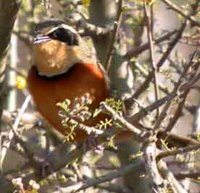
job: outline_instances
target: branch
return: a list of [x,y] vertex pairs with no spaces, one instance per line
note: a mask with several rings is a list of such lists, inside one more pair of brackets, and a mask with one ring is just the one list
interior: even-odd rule
[[170,1],[168,0],[162,0],[169,8],[173,10],[177,13],[184,17],[185,19],[189,20],[192,24],[197,26],[200,27],[200,22],[195,19],[191,14],[188,15],[185,13],[177,6]]
[[14,136],[14,132],[13,131],[14,129],[15,133],[18,129],[18,127],[20,123],[20,121],[25,111],[26,110],[31,98],[30,95],[25,99],[25,100],[23,104],[15,121],[13,125],[13,129],[13,130],[10,130],[7,137],[9,138],[7,139],[3,142],[3,143],[1,151],[0,164],[0,168],[2,171],[2,166],[7,152],[9,148],[11,143]]
[[[166,96],[160,99],[154,103],[144,108],[138,112],[134,114],[132,118],[131,117],[131,122],[137,121],[144,117],[146,115],[154,110],[165,103],[169,101],[170,101],[177,96],[180,96],[180,93],[186,92],[187,90],[192,88],[193,84],[194,84],[198,81],[200,77],[200,73],[199,73],[195,76],[191,76],[192,79],[186,83],[183,83],[183,78],[186,74],[186,73],[192,65],[196,66],[197,68],[199,65],[199,61],[196,61],[196,62],[192,64],[192,63],[189,62],[189,63],[180,77],[173,91]],[[149,75],[145,81],[146,82],[147,82]],[[198,51],[197,53],[197,58],[198,56]],[[194,52],[194,56],[196,55]],[[192,58],[193,60],[193,57]],[[151,74],[152,76],[152,73]]]
[[155,143],[152,143],[150,142],[144,146],[144,156],[146,163],[146,169],[150,176],[153,183],[152,188],[153,186],[154,191],[160,193],[164,193],[166,192],[164,186],[164,181],[161,176],[158,170],[156,160],[156,147]]
[[179,173],[174,174],[175,177],[180,180],[184,180],[186,178],[198,179],[200,175],[200,172],[196,171],[198,172],[193,172]]
[[[3,61],[3,58],[7,51],[8,45],[10,40],[11,34],[14,24],[17,13],[18,12],[21,0],[11,0],[3,1],[5,0],[0,0],[0,44],[0,118],[3,110],[4,95],[5,89],[5,78],[6,62],[5,57]],[[1,121],[0,123],[0,128],[1,126]]]
[[186,147],[190,145],[198,145],[199,143],[198,141],[189,137],[182,136],[168,132],[160,131],[158,135],[159,140],[161,138],[166,140],[168,144],[168,146],[172,147],[176,146],[181,147]]
[[194,151],[200,149],[200,144],[196,144],[198,145],[188,146],[190,147],[181,148],[169,151],[165,151],[158,154],[156,158],[157,163],[160,159],[170,156],[173,156],[179,154],[188,153],[186,152]]
[[89,36],[91,37],[104,36],[112,32],[113,32],[114,28],[113,30],[113,26],[111,27],[103,27],[97,26],[93,24],[87,22],[83,20],[82,22],[82,19],[79,23],[80,27],[82,27],[84,30],[84,32],[82,32],[78,33],[82,36]]
[[[175,46],[181,38],[186,26],[186,20],[181,26],[177,32],[176,35],[172,41],[168,43],[168,47],[167,49],[159,61],[156,65],[158,69],[158,72],[160,68],[166,60],[174,48]],[[150,72],[143,84],[137,89],[132,97],[134,98],[138,98],[141,93],[146,90],[151,82],[153,77],[153,72]]]
[[139,171],[144,170],[144,168],[142,162],[140,162],[136,164],[131,164],[119,169],[120,170],[115,171],[103,176],[99,177],[95,179],[91,179],[87,180],[84,182],[80,182],[74,185],[66,187],[67,188],[60,188],[59,191],[55,191],[52,193],[59,193],[61,190],[63,193],[74,192],[79,192],[79,191],[87,189],[87,188],[95,186],[105,182],[108,182],[114,179],[118,178],[127,174],[131,172],[135,172]]
[[[184,78],[185,78],[189,70],[194,64],[194,60],[196,56],[196,52],[194,52],[190,60],[186,66],[184,67],[183,71],[180,76],[178,81],[175,84],[174,88],[172,92],[177,93],[179,92],[179,87],[180,89],[181,85],[183,85]],[[168,100],[165,105],[159,117],[157,118],[154,128],[155,129],[160,127],[160,125],[165,118],[166,116],[167,110],[169,109],[172,102],[172,100]]]
[[13,32],[19,39],[20,40],[27,45],[28,48],[31,48],[32,44],[32,39],[31,35],[27,32],[19,30],[15,30],[17,31],[13,31]]
[[[147,6],[145,2],[146,1],[143,1],[144,5],[144,10],[147,22],[147,32],[149,48],[150,58],[150,62],[152,70],[153,78],[154,87],[155,101],[158,101],[159,99],[159,90],[157,76],[158,69],[155,63],[154,54],[153,40],[152,37],[153,39],[152,29],[153,31],[152,26],[153,24],[151,23],[152,19],[152,15],[151,14],[150,16],[151,12],[149,13],[148,9],[147,11]],[[160,116],[159,115],[159,108],[157,108],[156,111],[156,117]]]
[[181,185],[176,179],[173,174],[169,169],[164,161],[161,160],[158,165],[160,171],[163,177],[166,178],[166,179],[171,187],[173,192],[180,193],[188,193]]
[[[30,113],[24,113],[21,118],[21,121],[20,122],[24,125],[29,125],[27,124],[35,125],[37,124],[41,116],[38,114],[40,113],[34,112]],[[11,124],[16,117],[16,112],[12,112],[5,110],[4,109],[2,116],[2,121],[6,123],[7,124]]]
[[121,24],[123,8],[123,0],[119,0],[118,4],[118,8],[116,18],[114,25],[114,30],[113,28],[112,36],[108,50],[106,61],[106,63],[105,61],[107,71],[109,71],[109,70],[112,60],[114,52],[114,44],[118,35],[120,24]]
[[[148,42],[141,45],[141,46],[130,49],[123,57],[128,60],[132,58],[133,57],[135,57],[146,50],[149,49],[149,44]],[[165,34],[160,37],[155,39],[154,41],[154,45],[156,45],[163,42],[164,41],[170,40],[168,39],[173,36],[173,35],[177,33],[177,30],[175,30],[170,32],[169,32]]]
[[[190,80],[186,83],[181,85],[178,91],[179,93],[179,99],[180,101],[177,108],[176,109],[172,118],[170,118],[169,122],[165,130],[167,131],[171,131],[171,130],[177,121],[181,114],[186,100],[186,98],[189,93],[190,89],[191,89],[193,84],[197,81],[198,81],[200,77],[200,73],[195,76],[195,75],[197,72],[200,62],[198,60],[192,64],[190,68]],[[186,88],[183,92],[182,89],[183,87],[187,87]]]
[[100,109],[106,112],[107,113],[109,113],[115,121],[119,123],[129,131],[131,131],[135,138],[139,140],[139,141],[143,141],[144,143],[144,139],[149,137],[151,134],[151,132],[146,130],[145,132],[145,130],[143,131],[135,127],[130,123],[127,121],[121,116],[117,113],[109,106],[104,102],[101,102],[100,105]]

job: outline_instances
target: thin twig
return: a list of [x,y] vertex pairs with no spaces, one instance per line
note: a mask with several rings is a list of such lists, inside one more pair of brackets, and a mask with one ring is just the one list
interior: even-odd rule
[[200,175],[200,173],[198,170],[197,172],[193,171],[194,172],[186,172],[180,173],[176,173],[173,175],[177,178],[175,179],[182,180],[183,180],[187,178],[196,179],[198,180]]
[[[25,112],[21,118],[21,121],[23,125],[36,125],[41,117],[39,114],[40,113],[34,112],[29,113],[27,111],[26,114]],[[7,124],[8,124],[12,123],[15,116],[16,116],[16,112],[12,112],[5,110],[4,109],[2,116],[2,121],[6,123]]]
[[72,125],[76,125],[77,128],[84,131],[89,135],[92,133],[96,135],[94,136],[97,136],[103,134],[103,130],[98,129],[94,127],[85,125],[86,124],[83,124],[72,118],[70,118],[69,123]]
[[196,61],[198,62],[194,62],[192,67],[190,68],[194,67],[191,70],[190,75],[190,79],[187,83],[183,84],[182,85],[178,91],[179,92],[181,93],[182,88],[184,87],[188,88],[183,91],[183,92],[179,97],[180,101],[177,108],[176,109],[174,113],[172,118],[169,120],[169,124],[167,126],[165,130],[167,131],[171,131],[171,130],[174,126],[181,114],[186,100],[186,98],[189,93],[191,89],[193,84],[198,80],[199,80],[200,76],[200,73],[198,73],[195,77],[195,75],[197,72],[199,65],[200,62]]
[[[176,97],[180,93],[172,91],[171,93],[170,93],[166,96],[160,99],[156,102],[148,106],[136,113],[135,113],[131,119],[131,122],[137,121],[139,120],[149,113],[154,110],[168,101],[169,101]],[[186,92],[187,89],[191,89],[193,84],[195,84],[200,78],[200,73],[199,73],[194,77],[193,78],[193,79],[185,84],[181,84],[179,88],[180,88],[179,92]]]
[[[154,87],[155,101],[158,101],[159,99],[159,89],[158,85],[157,74],[158,70],[156,65],[155,63],[154,56],[154,52],[153,41],[152,37],[153,37],[152,30],[152,26],[153,24],[151,23],[152,19],[151,11],[150,13],[147,9],[147,6],[145,2],[146,1],[143,1],[144,5],[144,9],[147,22],[147,33],[149,46],[150,50],[149,48],[150,56],[150,62],[152,70],[153,75]],[[159,108],[157,108],[156,111],[156,117],[160,116],[159,115]]]
[[131,122],[133,122],[138,121],[149,113],[153,111],[164,104],[168,101],[172,100],[173,98],[177,96],[177,93],[173,92],[170,93],[166,96],[160,99],[154,103],[149,105],[142,109],[138,112],[134,114],[131,118]]
[[98,26],[97,26],[93,24],[86,22],[88,21],[82,20],[79,22],[80,28],[81,26],[84,30],[85,31],[78,33],[82,36],[86,36],[95,37],[104,36],[113,31],[113,26],[111,27],[104,27],[106,28]]
[[175,37],[168,45],[168,47],[164,54],[162,56],[157,64],[158,69],[160,69],[160,68],[166,60],[174,48],[175,46],[181,38],[185,29],[187,25],[187,21],[184,21],[177,33]]
[[[172,41],[165,53],[161,58],[157,65],[157,66],[159,69],[162,65],[166,60],[166,59],[169,55],[173,49],[174,47],[177,43],[182,37],[184,31],[186,27],[188,22],[186,21],[188,21],[186,17],[180,29],[177,34],[177,35],[174,40],[175,41]],[[197,13],[198,11],[197,12],[199,5],[199,0],[197,0],[193,3],[195,4],[191,4],[191,8],[189,16],[190,14],[191,16]],[[169,0],[165,0],[163,1],[167,1]]]
[[8,69],[13,71],[18,75],[23,76],[21,77],[26,78],[26,75],[21,72],[20,70],[9,65],[8,66],[7,65]]
[[[177,144],[181,144],[181,146],[185,146],[183,147],[190,145],[198,145],[199,143],[198,141],[189,137],[182,136],[175,134],[174,134],[170,132],[161,131],[159,135],[160,135],[160,138],[165,139],[167,139],[167,142],[169,142],[169,145],[171,140],[172,142]],[[176,146],[177,148],[177,145]]]
[[[178,82],[176,83],[175,84],[174,88],[172,92],[177,93],[178,93],[178,89],[180,88],[181,84],[183,84],[184,79],[187,74],[188,71],[193,64],[193,61],[196,55],[196,52],[194,52],[190,60],[186,66],[184,68],[183,72],[182,72],[180,77],[179,78]],[[167,110],[169,109],[172,102],[172,97],[171,100],[168,100],[165,105],[159,117],[157,118],[154,128],[155,129],[160,127],[160,125],[166,116]]]
[[150,176],[153,183],[153,187],[155,192],[161,193],[165,193],[167,191],[164,188],[164,181],[158,170],[156,160],[156,146],[154,142],[150,142],[146,144],[145,143],[144,150],[144,158],[146,162],[146,170],[148,171],[149,175]]
[[[186,22],[184,22],[181,26],[177,32],[175,37],[174,38],[171,42],[169,42],[167,50],[165,52],[161,58],[158,62],[156,66],[157,66],[158,72],[160,68],[164,63],[174,48],[175,46],[181,38],[186,26]],[[153,72],[150,72],[146,79],[143,83],[135,92],[133,96],[134,98],[138,98],[143,91],[145,91],[147,87],[148,87],[152,80],[153,76]]]
[[19,30],[15,30],[14,29],[13,34],[15,34],[19,39],[20,40],[27,45],[28,48],[31,48],[32,42],[32,37],[29,32]]
[[[126,59],[130,59],[137,56],[141,53],[148,49],[149,49],[149,43],[147,43],[149,42],[145,43],[138,47],[135,47],[129,50],[123,57]],[[176,31],[178,30],[174,30],[172,31],[167,33],[158,38],[157,37],[154,41],[154,45],[156,45],[163,42],[164,41],[166,41],[170,39],[170,37],[171,37],[178,32]]]
[[114,27],[111,40],[110,43],[107,55],[106,62],[105,61],[107,71],[109,71],[113,56],[114,52],[114,44],[118,35],[119,29],[121,23],[123,10],[122,11],[123,7],[123,0],[119,0],[118,4],[118,8],[116,18],[114,25]]
[[185,19],[189,20],[192,24],[197,26],[200,27],[200,22],[195,19],[191,14],[188,15],[185,13],[177,6],[170,1],[168,0],[162,0],[169,8],[173,10],[177,13],[184,17]]
[[137,128],[127,121],[121,116],[117,113],[109,106],[104,102],[101,102],[100,105],[100,109],[101,109],[107,113],[109,113],[112,117],[113,119],[119,123],[124,127],[130,131],[132,132],[136,139],[137,138],[139,140],[144,142],[144,139],[149,137],[152,134],[146,130],[147,131],[143,131]]
[[[157,64],[158,71],[160,68],[166,60],[166,59],[174,48],[177,43],[181,37],[184,30],[186,26],[186,23],[183,23],[183,24],[179,30],[178,30],[177,34],[174,39],[170,42],[168,48],[165,53],[161,58]],[[140,87],[135,93],[133,96],[134,98],[138,98],[139,96],[142,92],[143,91],[148,87],[153,77],[153,72],[150,72],[148,76],[144,82]]]
[[110,182],[112,180],[120,177],[131,172],[134,172],[144,170],[143,164],[145,164],[141,162],[136,163],[138,164],[131,164],[119,169],[116,171],[110,173],[106,175],[99,177],[95,179],[90,179],[84,182],[80,182],[74,185],[66,187],[67,188],[61,188],[57,191],[52,192],[54,193],[59,193],[61,190],[63,193],[72,192],[79,192],[79,191],[87,189],[87,188],[95,186],[105,182]]
[[20,121],[25,111],[26,110],[31,99],[31,97],[32,96],[28,95],[25,100],[21,107],[21,108],[15,121],[13,125],[13,128],[14,129],[9,131],[8,135],[8,139],[6,139],[3,143],[1,152],[0,163],[0,168],[2,171],[2,166],[7,152],[10,146],[12,140],[14,136],[14,132],[12,132],[14,131],[12,130],[17,131],[18,127],[20,123]]
[[156,161],[158,161],[163,158],[170,156],[174,156],[174,155],[186,153],[192,151],[194,151],[200,149],[200,144],[196,144],[198,145],[195,145],[183,148],[179,148],[174,150],[169,151],[165,151],[158,154],[156,158]]

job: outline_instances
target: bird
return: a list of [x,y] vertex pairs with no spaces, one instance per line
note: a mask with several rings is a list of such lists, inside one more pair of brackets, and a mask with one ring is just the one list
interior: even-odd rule
[[[105,71],[91,52],[91,50],[83,39],[75,29],[61,20],[55,19],[46,20],[36,24],[34,33],[33,44],[33,64],[29,70],[27,80],[28,88],[37,109],[44,118],[55,130],[64,135],[69,132],[69,128],[64,127],[62,123],[62,119],[59,115],[59,108],[56,104],[67,99],[71,101],[88,93],[92,102],[89,109],[95,110],[98,107],[100,102],[105,100],[109,95],[109,80]],[[78,129],[75,130],[75,135],[72,141],[77,143],[81,143],[86,139],[88,135],[85,131]],[[100,114],[96,117],[85,121],[84,124],[91,126],[95,126],[99,121],[104,119],[107,115]]]

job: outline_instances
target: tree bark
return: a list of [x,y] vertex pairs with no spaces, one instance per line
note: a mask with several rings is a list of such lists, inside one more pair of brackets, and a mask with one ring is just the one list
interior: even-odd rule
[[[116,16],[116,12],[117,8],[115,1],[116,0],[92,0],[89,8],[90,18],[90,22],[98,26],[103,27],[108,27],[112,26]],[[103,66],[105,66],[106,59],[108,52],[109,47],[109,43],[111,39],[111,34],[105,34],[107,35],[93,37],[94,46],[95,46],[98,58]]]
[[[114,52],[113,58],[108,72],[111,84],[111,93],[114,92],[116,97],[125,100],[131,97],[133,93],[133,80],[134,82],[132,71],[129,62],[125,60],[120,52]],[[117,4],[115,0],[92,0],[89,11],[90,13],[90,21],[95,25],[103,27],[109,27],[113,26],[117,13]],[[149,179],[145,177],[146,178],[141,178],[144,171],[135,173],[131,173],[124,176],[124,181],[126,186],[132,191],[139,193],[145,192],[148,193],[152,193],[151,188],[149,185]],[[140,149],[140,144],[132,140],[118,144],[118,156],[123,167],[124,166],[130,164],[128,157],[134,153],[138,153]],[[109,46],[112,38],[112,34],[108,34],[103,37],[95,37],[93,40],[95,48],[96,48],[97,56],[100,61],[105,68],[106,64],[106,58],[109,53]],[[143,162],[142,158],[131,161],[134,163]]]
[[[119,50],[117,51],[115,50],[113,54],[113,58],[110,66],[108,70],[108,74],[110,79],[111,93],[113,95],[118,98],[125,100],[131,97],[133,93],[133,74],[130,66],[128,61],[125,61],[125,60]],[[89,9],[90,18],[90,22],[97,26],[104,27],[112,28],[116,19],[118,6],[115,0],[92,0]],[[93,37],[93,40],[97,55],[97,57],[102,65],[106,68],[108,64],[106,64],[110,46],[112,39],[113,33],[112,35],[112,32],[103,36],[99,36]]]
[[18,11],[20,6],[21,0],[0,0],[0,44],[0,118],[3,110],[4,99],[5,93],[5,80],[6,62],[5,55],[6,55],[8,48],[12,31],[16,17]]

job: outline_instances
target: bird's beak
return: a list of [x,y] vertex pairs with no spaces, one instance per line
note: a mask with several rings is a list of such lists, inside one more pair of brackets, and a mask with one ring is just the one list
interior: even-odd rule
[[51,38],[49,36],[45,35],[43,35],[39,34],[35,36],[33,40],[33,43],[36,44],[43,43],[51,40]]

